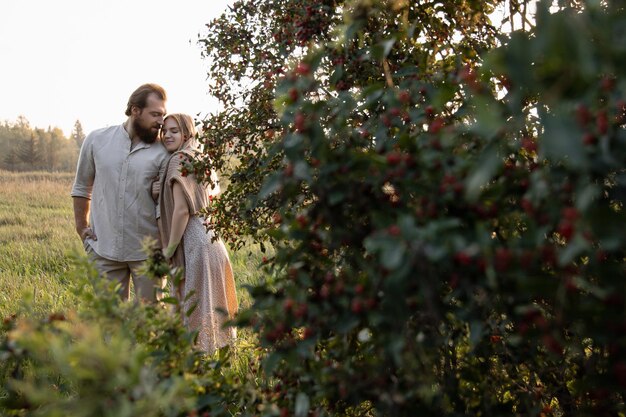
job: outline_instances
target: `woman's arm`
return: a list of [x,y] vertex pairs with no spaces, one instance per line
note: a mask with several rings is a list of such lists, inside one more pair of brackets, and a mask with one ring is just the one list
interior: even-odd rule
[[173,182],[173,193],[174,207],[169,241],[164,253],[165,257],[168,258],[172,257],[182,239],[184,233],[190,216],[186,199],[183,192],[182,186],[176,181]]

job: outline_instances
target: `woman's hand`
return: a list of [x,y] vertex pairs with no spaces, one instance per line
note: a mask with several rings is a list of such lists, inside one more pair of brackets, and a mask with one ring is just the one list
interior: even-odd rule
[[164,256],[167,260],[171,259],[175,252],[178,246],[178,243],[173,244],[168,245],[168,247],[163,250],[163,254]]

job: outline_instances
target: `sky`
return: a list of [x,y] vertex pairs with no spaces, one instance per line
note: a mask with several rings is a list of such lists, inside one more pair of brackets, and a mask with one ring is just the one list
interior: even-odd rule
[[27,118],[32,128],[60,127],[67,137],[78,119],[86,133],[98,128],[122,123],[126,118],[124,112],[128,98],[134,89],[146,82],[154,82],[163,86],[168,94],[167,111],[188,113],[199,119],[218,109],[217,101],[208,95],[207,62],[201,58],[201,49],[197,44],[198,34],[209,30],[205,25],[222,13],[233,0],[0,0],[0,121],[14,122],[21,115]]

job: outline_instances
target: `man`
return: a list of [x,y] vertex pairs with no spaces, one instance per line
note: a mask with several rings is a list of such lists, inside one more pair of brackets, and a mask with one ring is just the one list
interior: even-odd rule
[[144,84],[132,93],[128,101],[126,112],[127,119],[123,124],[96,130],[87,136],[81,148],[72,192],[76,230],[84,244],[85,249],[97,267],[99,274],[121,284],[120,295],[126,301],[130,295],[130,278],[132,277],[137,298],[143,301],[155,301],[155,286],[151,279],[139,273],[139,268],[148,256],[142,252],[142,242],[147,236],[159,240],[155,211],[155,203],[151,195],[151,184],[167,161],[168,153],[158,138],[164,121],[166,94],[163,88],[155,84]]

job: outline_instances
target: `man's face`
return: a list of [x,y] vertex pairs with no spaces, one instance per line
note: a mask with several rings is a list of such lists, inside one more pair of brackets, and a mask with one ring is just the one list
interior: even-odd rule
[[164,121],[164,117],[166,113],[165,105],[165,101],[160,99],[156,94],[150,94],[146,101],[146,105],[143,109],[133,108],[133,130],[144,143],[154,143],[158,137]]

